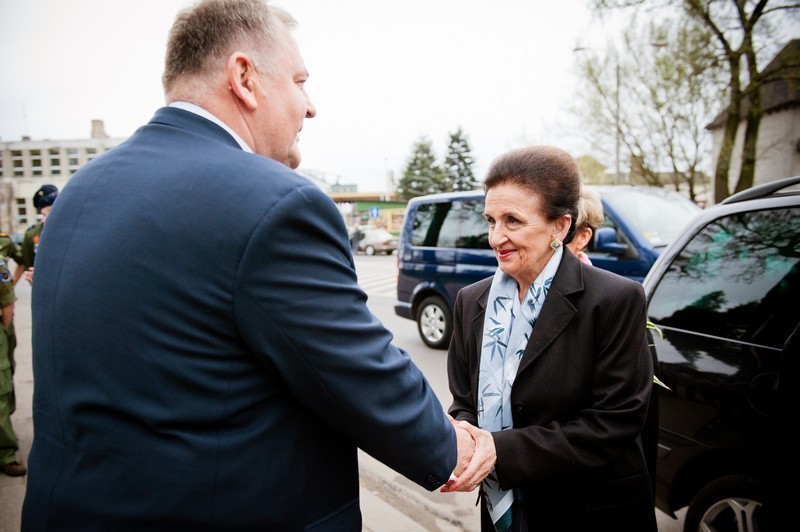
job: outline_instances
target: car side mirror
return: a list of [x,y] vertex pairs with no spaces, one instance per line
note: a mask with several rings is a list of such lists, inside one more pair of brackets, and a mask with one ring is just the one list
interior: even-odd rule
[[611,254],[617,256],[623,255],[627,253],[629,249],[629,245],[617,242],[617,233],[616,229],[609,227],[599,227],[595,233],[595,250],[599,252]]

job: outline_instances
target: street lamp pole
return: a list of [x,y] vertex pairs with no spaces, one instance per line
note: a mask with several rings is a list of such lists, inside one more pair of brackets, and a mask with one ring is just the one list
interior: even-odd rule
[[[615,134],[615,165],[614,184],[620,184],[622,180],[621,177],[621,163],[620,159],[621,141],[621,126],[620,115],[621,111],[620,100],[620,75],[621,77],[619,58],[615,58],[615,87],[614,110]],[[589,49],[580,46],[573,49],[574,52],[581,52]]]
[[618,58],[615,65],[615,126],[616,130],[615,135],[615,184],[621,184],[620,158],[621,137],[620,118],[620,66]]

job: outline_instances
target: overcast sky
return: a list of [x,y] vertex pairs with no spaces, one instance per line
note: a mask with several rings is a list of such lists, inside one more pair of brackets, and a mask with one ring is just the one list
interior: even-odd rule
[[[294,32],[311,75],[307,88],[319,114],[307,122],[301,135],[302,167],[324,173],[330,181],[358,184],[360,192],[386,190],[387,174],[399,179],[415,139],[427,134],[439,158],[443,157],[449,132],[463,126],[471,144],[479,179],[494,156],[525,143],[557,144],[579,157],[586,148],[574,130],[568,108],[575,95],[575,46],[602,47],[617,31],[614,24],[593,18],[584,0],[371,0],[271,0],[293,14],[301,26]],[[178,10],[192,3],[187,0],[1,0],[0,13],[0,140],[9,141],[28,135],[35,139],[88,138],[91,119],[102,119],[110,137],[128,137],[164,103],[160,81],[167,32]]]

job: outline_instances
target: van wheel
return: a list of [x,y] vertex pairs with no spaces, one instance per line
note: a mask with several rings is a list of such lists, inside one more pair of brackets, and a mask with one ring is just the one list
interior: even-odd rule
[[417,318],[418,330],[421,337],[425,344],[434,349],[448,349],[453,327],[450,311],[444,299],[439,296],[429,296],[422,301],[419,307]]
[[684,532],[693,532],[709,530],[724,532],[755,531],[760,530],[762,506],[765,496],[765,484],[760,478],[744,475],[732,475],[719,478],[709,483],[700,490],[691,502],[685,517]]
[[369,256],[373,256],[375,254],[375,250],[373,246],[370,245],[365,248],[365,254]]

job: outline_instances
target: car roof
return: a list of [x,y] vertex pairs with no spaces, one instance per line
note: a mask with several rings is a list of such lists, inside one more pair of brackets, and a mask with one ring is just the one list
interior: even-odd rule
[[[483,188],[466,191],[461,191],[437,193],[414,197],[409,200],[407,204],[429,202],[436,202],[448,200],[483,198],[485,194]],[[678,192],[668,188],[662,187],[655,187],[643,185],[584,185],[588,188],[595,189],[602,195],[618,192],[637,191],[643,191],[647,193],[660,194],[679,194]]]
[[485,195],[483,189],[473,189],[475,190],[466,191],[448,192],[431,194],[412,198],[407,202],[410,204],[415,203],[432,202],[436,202],[444,200],[481,198]]
[[800,194],[800,176],[794,176],[755,186],[732,195],[722,201],[721,204],[730,204],[773,196],[781,194],[794,195]]

